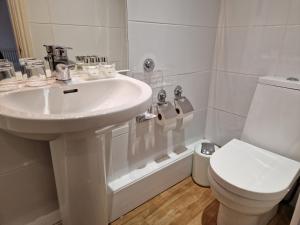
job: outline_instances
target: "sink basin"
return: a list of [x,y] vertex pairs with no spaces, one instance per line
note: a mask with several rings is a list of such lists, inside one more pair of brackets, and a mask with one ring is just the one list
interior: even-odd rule
[[41,139],[42,135],[46,135],[79,131],[94,128],[102,128],[111,125],[127,121],[133,118],[138,114],[146,111],[150,103],[152,92],[151,88],[146,84],[142,82],[119,74],[116,78],[70,84],[66,85],[55,85],[48,87],[10,92],[0,95],[0,128],[12,132],[30,137],[36,139],[36,134],[39,134],[37,139]]
[[122,75],[118,75],[114,78],[92,81],[73,81],[69,83],[57,83],[48,87],[23,89],[6,93],[0,93],[0,128],[18,136],[38,140],[46,140],[50,142],[50,148],[62,220],[64,225],[108,225],[108,217],[107,170],[109,166],[111,139],[111,129],[116,126],[133,118],[140,113],[145,112],[151,103],[152,90],[148,85],[140,81]]

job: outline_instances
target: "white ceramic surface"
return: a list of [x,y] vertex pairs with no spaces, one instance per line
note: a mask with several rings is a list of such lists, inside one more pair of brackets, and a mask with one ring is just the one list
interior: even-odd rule
[[[210,161],[211,175],[220,185],[234,193],[243,197],[256,200],[269,200],[282,198],[286,195],[297,176],[300,168],[300,163],[266,150],[254,146],[239,140],[234,139],[224,146],[212,156]],[[275,176],[278,179],[274,179]]]
[[[80,131],[96,128],[101,128],[129,120],[138,114],[146,110],[150,103],[152,92],[151,87],[142,82],[119,74],[116,78],[99,80],[90,82],[74,82],[66,85],[62,84],[55,84],[51,86],[42,88],[24,89],[17,91],[10,92],[0,95],[0,128],[12,132],[24,134],[57,134],[69,132]],[[64,93],[71,90],[77,90],[73,93]]]
[[221,203],[218,215],[218,224],[223,225],[266,225],[276,212],[278,203],[283,199],[299,176],[300,164],[299,144],[300,136],[300,122],[299,118],[300,110],[300,82],[294,81],[287,81],[286,78],[262,77],[256,89],[247,118],[241,141],[234,139],[224,146],[211,157],[209,171],[209,178],[212,190],[215,196]]
[[252,101],[252,102],[242,135],[242,140],[254,145],[271,151],[295,160],[300,161],[300,121],[299,117],[300,113],[300,82],[288,81],[284,78],[264,77],[260,79]]
[[148,109],[152,99],[152,90],[146,83],[118,74],[113,78],[90,81],[85,81],[78,78],[66,83],[58,82],[42,88],[22,88],[17,91],[8,92],[0,94],[0,128],[14,134],[29,138],[36,139],[50,140],[50,147],[61,216],[64,224],[69,225],[104,225],[108,223],[107,178],[107,173],[111,151],[111,132],[114,127],[131,119]]

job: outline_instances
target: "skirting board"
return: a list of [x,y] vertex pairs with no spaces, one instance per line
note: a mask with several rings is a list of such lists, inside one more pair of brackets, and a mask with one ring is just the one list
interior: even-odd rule
[[114,184],[109,184],[109,189],[112,191],[111,196],[110,222],[115,220],[132,210],[138,206],[174,185],[187,177],[191,175],[192,167],[192,159],[193,149],[189,149],[184,153],[182,153],[182,156],[175,157],[171,157],[170,161],[165,164],[155,169],[151,172],[147,170],[148,174],[123,186],[124,187],[118,187],[120,183],[125,183],[123,182],[117,182]]

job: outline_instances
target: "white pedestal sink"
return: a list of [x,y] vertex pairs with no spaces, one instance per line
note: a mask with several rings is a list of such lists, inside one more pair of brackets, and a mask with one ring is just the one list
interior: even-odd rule
[[109,155],[110,135],[110,130],[114,127],[133,118],[138,114],[146,111],[151,102],[152,90],[147,84],[125,76],[118,75],[114,78],[92,81],[73,81],[67,84],[58,83],[42,88],[24,88],[20,90],[0,94],[0,128],[16,135],[32,139],[50,141],[50,146],[61,213],[64,225],[108,225],[106,169]]

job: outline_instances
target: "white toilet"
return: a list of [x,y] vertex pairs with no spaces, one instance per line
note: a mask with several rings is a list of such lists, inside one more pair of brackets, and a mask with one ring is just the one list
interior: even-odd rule
[[264,77],[259,80],[246,121],[241,140],[234,139],[224,146],[211,157],[208,175],[212,191],[215,196],[220,202],[220,206],[218,216],[218,225],[266,225],[275,214],[277,210],[278,203],[283,199],[299,176],[300,163],[300,82],[294,81],[289,81],[284,78]]

